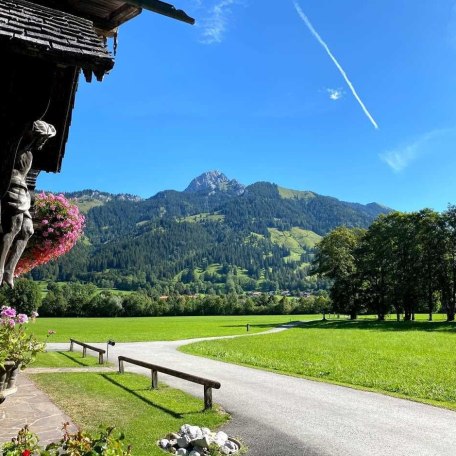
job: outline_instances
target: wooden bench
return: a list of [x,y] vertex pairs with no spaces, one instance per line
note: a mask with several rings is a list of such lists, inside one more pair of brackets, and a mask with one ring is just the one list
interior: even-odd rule
[[98,348],[94,346],[72,339],[70,339],[70,350],[72,353],[73,349],[73,345],[75,344],[79,345],[83,347],[83,351],[82,352],[84,358],[86,355],[86,351],[87,349],[98,352],[99,356],[99,364],[103,364],[104,362],[104,355],[106,352],[106,350]]
[[122,356],[118,356],[119,366],[119,373],[124,373],[124,364],[125,362],[149,369],[151,370],[152,384],[152,389],[158,389],[158,372],[186,380],[195,383],[200,384],[204,386],[204,410],[211,409],[212,407],[212,388],[220,389],[221,385],[219,382],[189,374],[164,367],[126,357]]

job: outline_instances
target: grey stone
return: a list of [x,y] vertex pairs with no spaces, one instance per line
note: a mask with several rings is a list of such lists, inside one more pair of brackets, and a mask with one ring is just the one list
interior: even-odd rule
[[169,441],[168,439],[163,439],[159,440],[159,446],[164,449],[166,449],[168,447]]
[[181,448],[187,448],[189,445],[191,441],[190,437],[187,435],[185,434],[178,438],[176,442],[178,447]]
[[238,450],[238,446],[233,442],[231,440],[227,440],[224,445],[224,446],[233,451],[237,451]]
[[192,443],[195,447],[208,448],[213,441],[213,439],[208,435],[206,435],[202,437],[203,438],[193,440]]
[[182,456],[186,456],[188,452],[187,451],[185,448],[180,448],[176,451],[176,455]]

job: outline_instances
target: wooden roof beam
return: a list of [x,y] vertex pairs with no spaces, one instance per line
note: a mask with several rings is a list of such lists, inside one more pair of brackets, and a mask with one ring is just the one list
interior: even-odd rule
[[195,19],[190,17],[182,10],[176,9],[173,5],[163,2],[159,0],[126,0],[126,3],[146,9],[154,12],[192,25],[195,23]]

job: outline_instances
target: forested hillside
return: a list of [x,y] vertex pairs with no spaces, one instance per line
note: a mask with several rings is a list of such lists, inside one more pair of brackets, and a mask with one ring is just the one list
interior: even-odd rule
[[65,195],[74,199],[87,214],[86,236],[71,253],[58,261],[32,271],[34,279],[66,281],[77,279],[94,283],[105,288],[135,289],[152,287],[161,293],[177,292],[181,293],[210,292],[271,291],[283,290],[309,291],[326,286],[314,277],[308,277],[308,270],[314,254],[314,247],[321,237],[336,226],[368,227],[379,214],[389,212],[387,208],[374,203],[366,205],[344,202],[314,193],[285,189],[266,182],[260,182],[246,187],[218,172],[208,172],[193,180],[185,191],[166,190],[146,200],[130,195],[115,195],[89,190]]

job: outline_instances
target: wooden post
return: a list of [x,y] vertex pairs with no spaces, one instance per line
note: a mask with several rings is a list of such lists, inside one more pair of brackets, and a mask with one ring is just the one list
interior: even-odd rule
[[87,349],[84,345],[83,350],[83,357],[87,356],[86,355],[86,351]]
[[204,410],[212,409],[212,388],[206,385],[204,385]]
[[119,359],[119,373],[123,374],[124,372],[124,364],[123,360]]
[[152,384],[152,389],[158,389],[158,371],[154,370],[151,370]]
[[104,363],[103,354],[102,352],[99,352],[99,364],[103,364]]
[[68,351],[72,352],[73,350],[73,340],[70,339],[70,350]]

